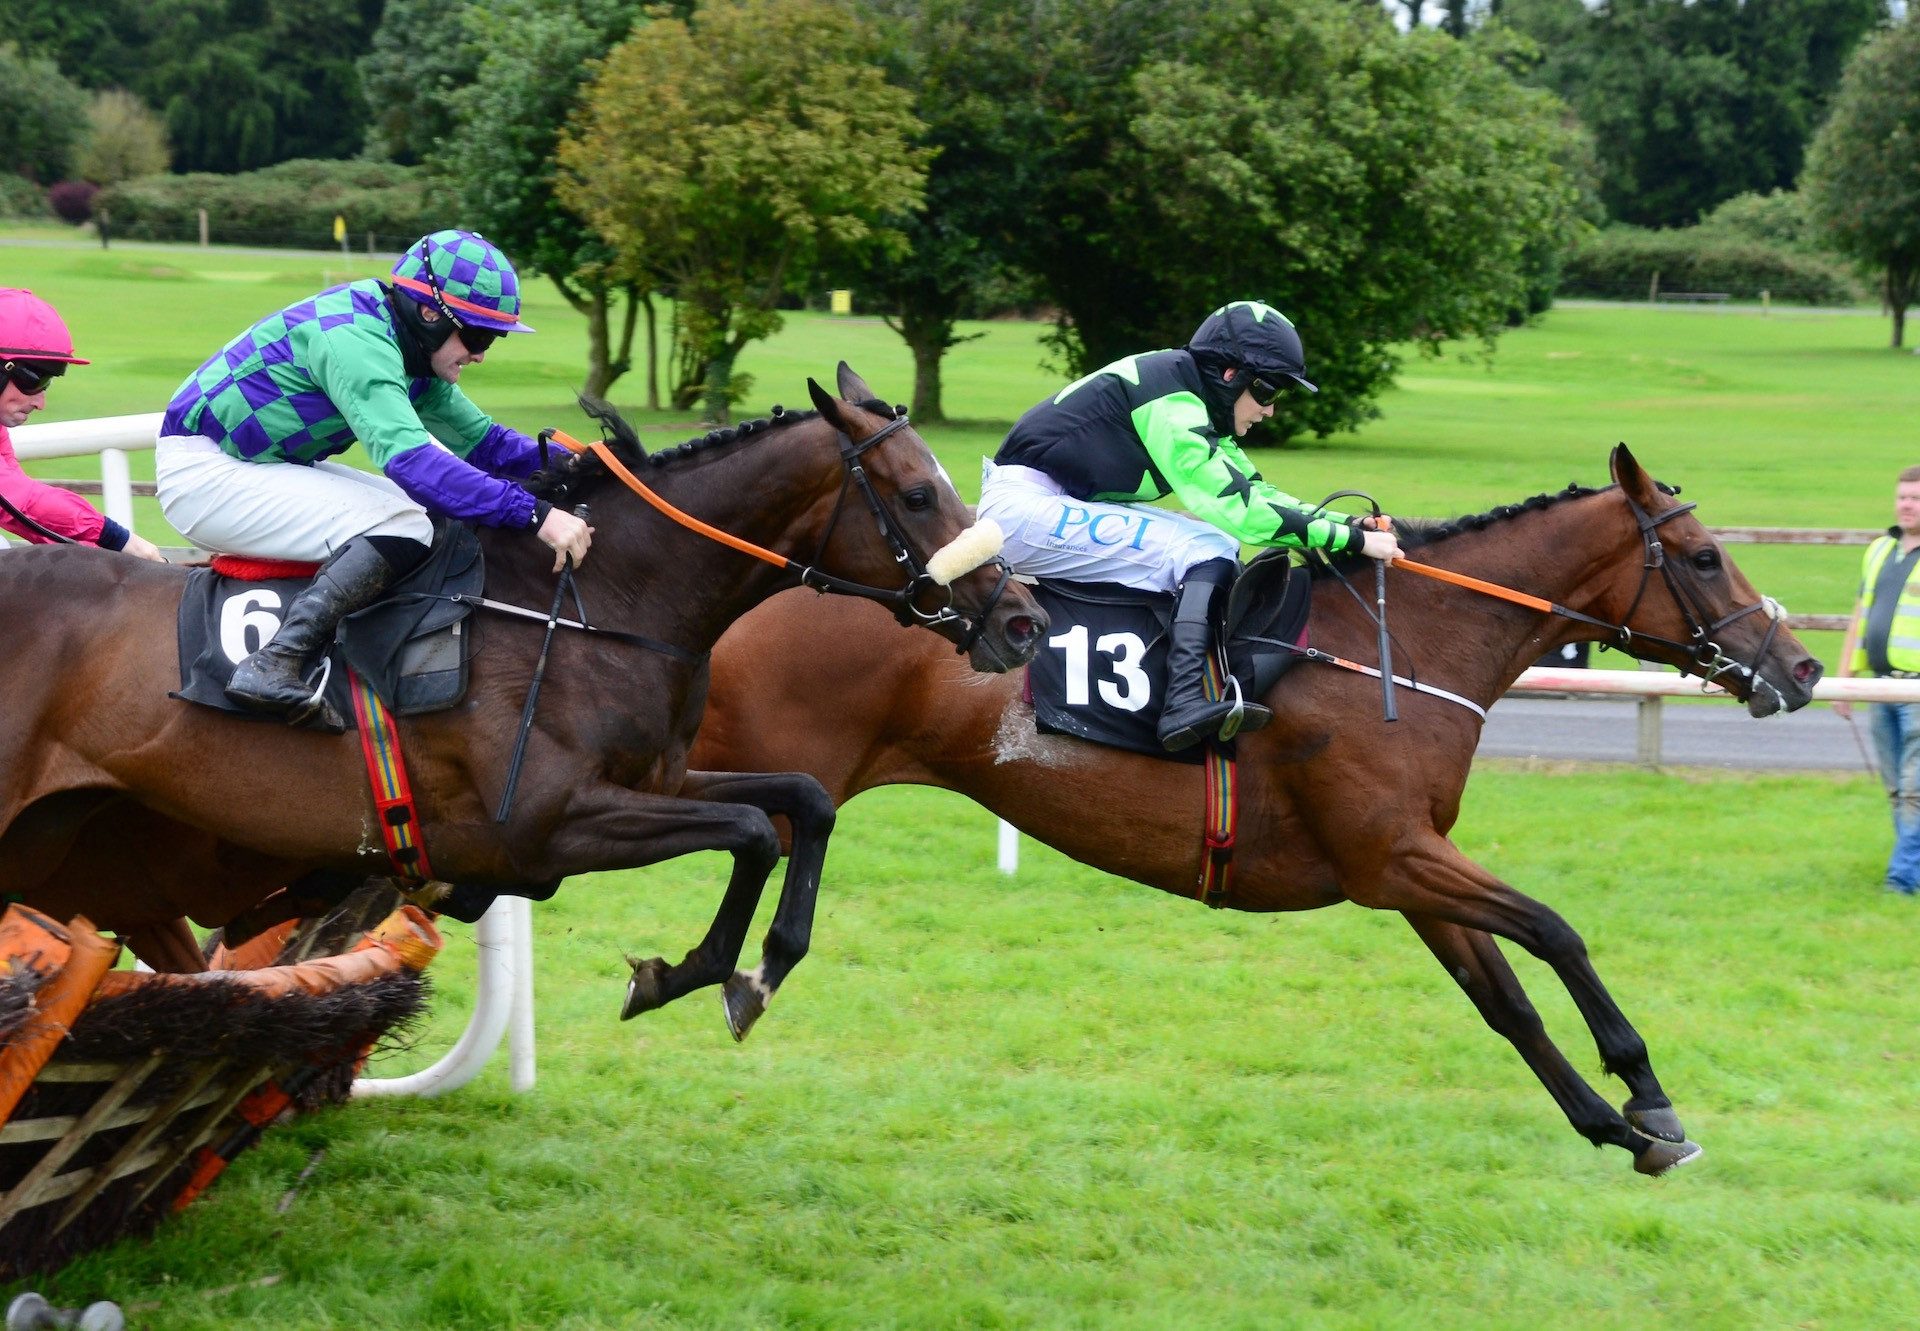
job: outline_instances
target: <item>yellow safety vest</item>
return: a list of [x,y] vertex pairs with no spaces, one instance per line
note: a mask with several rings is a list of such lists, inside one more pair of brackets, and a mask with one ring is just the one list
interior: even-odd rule
[[[1888,634],[1887,660],[1893,670],[1920,672],[1920,576],[1914,576],[1902,588]],[[1861,595],[1861,640],[1857,645],[1852,665],[1853,673],[1864,674],[1869,670],[1865,638],[1865,628],[1871,611],[1876,582],[1883,566],[1899,545],[1898,538],[1883,535],[1870,544],[1863,557]]]

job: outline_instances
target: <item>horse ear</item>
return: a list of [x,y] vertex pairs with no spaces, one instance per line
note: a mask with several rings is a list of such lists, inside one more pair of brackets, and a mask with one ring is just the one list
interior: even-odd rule
[[1610,457],[1610,468],[1613,478],[1623,491],[1645,506],[1650,502],[1654,491],[1654,484],[1624,442],[1616,445]]
[[827,393],[811,376],[808,380],[809,394],[815,406],[827,420],[843,432],[846,428],[840,402]]
[[841,397],[848,401],[857,403],[877,400],[877,396],[860,376],[844,360],[838,363],[837,376],[837,386]]

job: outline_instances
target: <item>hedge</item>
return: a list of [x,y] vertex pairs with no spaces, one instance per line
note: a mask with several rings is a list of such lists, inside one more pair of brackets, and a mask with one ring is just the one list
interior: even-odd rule
[[379,249],[397,249],[428,232],[456,224],[448,190],[435,187],[421,168],[360,161],[293,160],[252,172],[230,175],[202,173],[144,176],[104,189],[94,202],[95,213],[108,213],[113,235],[133,239],[198,240],[198,211],[207,210],[210,241],[307,248],[332,246],[334,217],[345,217],[351,245],[363,249],[371,232]]
[[0,170],[0,218],[13,219],[51,219],[52,215],[44,189],[24,177]]
[[1704,227],[1656,231],[1618,225],[1594,233],[1567,258],[1559,286],[1559,295],[1647,300],[1656,274],[1660,292],[1723,293],[1735,300],[1758,300],[1764,290],[1775,300],[1824,305],[1850,305],[1870,298],[1843,264],[1825,257]]

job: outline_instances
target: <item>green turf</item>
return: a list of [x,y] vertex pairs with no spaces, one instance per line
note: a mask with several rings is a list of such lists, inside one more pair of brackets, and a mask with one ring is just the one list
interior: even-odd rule
[[[1576,772],[1503,766],[1476,774],[1458,839],[1466,851],[1558,907],[1586,935],[1595,963],[1638,1028],[1706,1159],[1656,1183],[1576,1137],[1509,1047],[1490,1033],[1400,920],[1348,907],[1291,917],[1220,914],[1089,872],[1029,843],[1017,879],[995,872],[990,818],[959,798],[928,791],[876,791],[848,808],[835,839],[814,950],[745,1046],[733,1046],[709,994],[621,1025],[622,954],[690,945],[717,901],[724,863],[714,856],[572,884],[537,910],[540,1085],[513,1096],[498,1062],[474,1086],[439,1100],[359,1103],[279,1130],[153,1242],[86,1257],[47,1286],[57,1303],[107,1297],[148,1308],[135,1324],[172,1327],[1416,1327],[1421,1328],[1896,1327],[1920,1317],[1920,1128],[1911,986],[1912,901],[1877,892],[1883,800],[1865,781]],[[398,1073],[447,1048],[468,1008],[472,932],[454,925],[426,1047],[383,1068]],[[1617,1100],[1563,992],[1524,957],[1521,975],[1573,1063]],[[317,1150],[326,1153],[283,1214],[276,1207]]]
[[[175,1327],[1620,1327],[1892,1327],[1920,1322],[1920,1137],[1910,971],[1914,903],[1877,892],[1886,843],[1884,800],[1868,781],[1492,768],[1476,772],[1458,842],[1580,927],[1708,1159],[1659,1184],[1633,1176],[1623,1153],[1590,1151],[1397,919],[1348,908],[1278,919],[1212,913],[1076,867],[1030,843],[1016,880],[994,872],[991,818],[937,792],[879,791],[845,812],[830,861],[815,950],[747,1045],[734,1049],[706,995],[624,1026],[615,1021],[627,950],[677,954],[705,928],[724,874],[717,857],[575,882],[538,909],[541,1086],[511,1096],[501,1067],[442,1100],[359,1104],[280,1130],[156,1240],[88,1257],[45,1286],[59,1304],[115,1297],[144,1325]],[[1718,523],[1871,526],[1886,520],[1893,472],[1907,464],[1920,361],[1883,350],[1884,323],[1872,317],[1579,307],[1505,338],[1495,361],[1416,361],[1365,432],[1260,455],[1269,476],[1298,495],[1362,485],[1399,512],[1445,515],[1604,475],[1606,448],[1623,438]],[[60,417],[157,410],[186,371],[250,319],[349,272],[338,260],[121,246],[108,251],[12,246],[8,278],[59,302],[93,364],[55,388]],[[967,423],[926,429],[965,493],[1005,422],[1050,388],[1033,325],[992,324],[951,359],[947,407]],[[542,334],[507,342],[467,383],[478,400],[515,425],[571,424],[584,335],[550,288],[532,286],[529,317]],[[804,403],[804,379],[847,357],[889,398],[911,391],[905,349],[880,324],[802,315],[743,359],[759,405]],[[1762,586],[1801,610],[1844,610],[1857,551],[1740,551]],[[453,1040],[471,1003],[472,932],[455,925],[425,1045],[382,1070],[420,1067]],[[1574,1065],[1597,1079],[1596,1056],[1558,986],[1523,958],[1521,974]],[[326,1153],[283,1215],[275,1203],[320,1150]],[[77,460],[38,465],[41,474],[85,474]],[[659,439],[690,427],[661,415]]]

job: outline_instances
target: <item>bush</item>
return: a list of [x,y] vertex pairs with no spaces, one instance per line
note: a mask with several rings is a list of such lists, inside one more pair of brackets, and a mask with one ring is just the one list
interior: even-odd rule
[[11,42],[0,42],[0,172],[23,175],[42,183],[70,176],[75,150],[83,134],[88,100],[85,92],[66,78],[50,60],[22,55]]
[[47,197],[53,211],[64,220],[74,225],[84,223],[92,217],[94,200],[100,188],[90,182],[82,180],[67,180],[56,183],[48,191]]
[[1724,236],[1809,250],[1807,219],[1800,194],[1791,190],[1776,190],[1765,194],[1754,192],[1743,193],[1724,201],[1701,220],[1700,228]]
[[38,185],[22,176],[0,172],[0,218],[15,219],[46,219],[50,214],[46,194]]
[[311,248],[330,246],[335,215],[344,216],[354,243],[362,246],[369,231],[387,248],[397,248],[430,231],[457,224],[445,189],[434,187],[424,169],[363,161],[292,160],[253,172],[230,175],[199,173],[174,176],[144,176],[103,190],[95,207],[111,216],[114,234],[131,239],[197,240],[199,209],[208,212],[210,239],[221,242]]
[[1740,237],[1705,227],[1658,231],[1618,225],[1595,233],[1569,255],[1559,289],[1560,295],[1624,299],[1646,299],[1656,273],[1661,292],[1722,292],[1737,300],[1758,300],[1764,290],[1774,299],[1820,305],[1853,304],[1865,298],[1848,269],[1837,261],[1777,244]]
[[89,110],[89,134],[78,156],[78,175],[103,187],[142,176],[165,172],[172,163],[165,130],[159,116],[136,96],[117,89],[96,95]]

